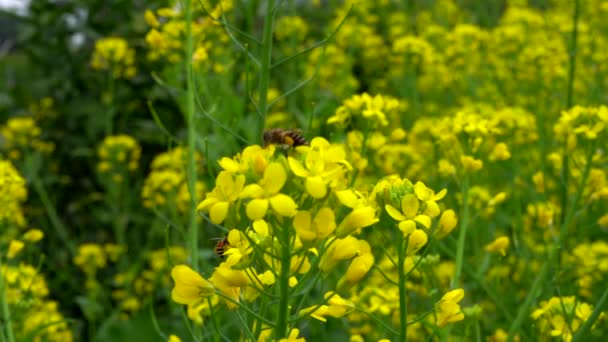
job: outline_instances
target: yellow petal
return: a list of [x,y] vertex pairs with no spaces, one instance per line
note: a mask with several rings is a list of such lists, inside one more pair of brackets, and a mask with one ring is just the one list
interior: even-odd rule
[[249,219],[253,221],[262,219],[266,215],[268,208],[269,203],[267,199],[253,199],[247,204],[246,208],[246,212]]
[[401,208],[404,215],[409,219],[413,218],[418,212],[420,204],[420,203],[416,195],[412,194],[407,194],[402,198],[401,203]]
[[171,270],[171,275],[175,283],[175,286],[172,291],[172,300],[180,304],[189,305],[195,303],[201,299],[214,293],[214,288],[212,284],[201,276],[201,275],[186,265],[177,265]]
[[402,221],[407,219],[407,217],[405,216],[398,210],[389,204],[387,204],[386,206],[385,204],[385,209],[389,215],[390,216],[394,219],[398,221]]
[[294,216],[297,212],[297,205],[294,200],[290,197],[284,194],[278,194],[270,198],[270,204],[275,211],[281,216],[290,217]]
[[264,188],[268,194],[275,194],[279,192],[285,183],[287,178],[286,172],[283,166],[280,163],[274,162],[269,164],[266,168],[264,172],[264,176],[262,182]]
[[418,222],[419,223],[426,228],[430,228],[431,224],[431,219],[429,216],[425,215],[416,215],[418,216],[414,217],[414,221]]
[[206,197],[197,207],[197,211],[201,211],[218,202],[219,200],[218,198],[214,197]]
[[307,192],[313,197],[319,199],[325,197],[327,193],[327,188],[325,183],[321,177],[317,176],[315,177],[310,177],[306,178],[306,184],[305,184]]
[[309,175],[309,171],[305,169],[301,162],[298,160],[291,157],[288,158],[288,163],[292,171],[296,176],[301,177],[308,177]]
[[322,207],[318,212],[314,219],[313,224],[316,228],[318,238],[323,239],[327,237],[333,233],[336,228],[335,215],[332,209],[327,207]]
[[424,230],[420,229],[416,229],[415,231],[410,234],[408,243],[407,254],[410,255],[415,253],[423,247],[425,246],[428,241],[428,237]]
[[419,181],[414,185],[414,190],[416,195],[419,199],[423,201],[432,200],[433,198],[433,191],[427,187],[426,186],[425,184]]
[[230,158],[224,157],[218,161],[218,162],[223,169],[231,173],[235,173],[239,171],[240,170],[240,166],[237,162]]
[[416,223],[412,220],[406,220],[401,222],[400,222],[398,226],[399,228],[402,232],[404,236],[410,235],[410,234],[416,230]]
[[339,201],[344,205],[350,208],[353,208],[358,204],[359,200],[358,198],[352,190],[345,190],[341,191],[336,191],[335,193],[338,198]]
[[210,218],[213,223],[217,224],[221,224],[225,219],[227,215],[229,208],[229,203],[227,202],[217,202],[211,207],[210,212]]
[[438,205],[435,201],[426,201],[425,204],[426,204],[426,208],[424,210],[423,214],[424,214],[432,218],[436,217],[440,214],[440,209]]
[[262,237],[267,237],[269,233],[268,225],[266,221],[262,220],[255,220],[253,224],[253,228],[256,233]]
[[457,219],[454,210],[449,209],[443,212],[439,221],[439,227],[437,233],[437,238],[442,238],[448,234],[456,227],[457,223]]
[[264,197],[264,190],[260,185],[256,184],[250,184],[246,186],[245,186],[241,192],[240,193],[239,197],[242,198],[257,198]]
[[293,225],[298,235],[303,242],[307,242],[312,241],[316,238],[316,234],[311,228],[311,224],[312,220],[310,212],[306,211],[299,211],[295,216],[293,221]]

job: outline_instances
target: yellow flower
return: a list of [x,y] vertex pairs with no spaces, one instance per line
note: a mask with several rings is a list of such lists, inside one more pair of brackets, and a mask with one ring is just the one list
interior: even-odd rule
[[428,237],[425,231],[421,229],[416,229],[408,236],[408,241],[407,254],[412,255],[421,249],[428,241]]
[[7,257],[8,259],[12,259],[18,255],[25,245],[22,241],[18,240],[11,240],[8,249],[7,253]]
[[168,339],[168,342],[180,342],[182,341],[177,335],[171,334]]
[[77,254],[74,259],[74,263],[82,269],[85,273],[92,274],[96,273],[97,269],[106,267],[107,263],[107,256],[101,245],[96,244],[92,243],[87,243],[79,246]]
[[295,328],[293,328],[290,332],[287,338],[283,338],[278,341],[281,342],[305,342],[305,339],[303,338],[298,338],[299,334],[299,329]]
[[310,146],[303,146],[298,148],[306,154],[304,164],[298,160],[292,157],[287,158],[289,165],[294,174],[299,177],[305,178],[305,187],[308,194],[317,199],[324,198],[327,194],[328,188],[336,185],[343,177],[345,169],[352,169],[350,165],[345,159],[345,151],[342,146],[332,145],[324,138],[316,137],[311,141]]
[[510,159],[511,155],[507,145],[504,143],[498,143],[490,154],[489,159],[493,161],[496,160],[501,160],[501,161]]
[[233,175],[226,171],[221,171],[217,177],[215,187],[211,192],[207,193],[206,198],[198,205],[197,210],[209,210],[210,218],[213,223],[220,224],[225,220],[231,203],[237,200],[243,189],[245,182],[245,175]]
[[483,166],[483,161],[474,158],[470,156],[464,155],[466,156],[461,156],[461,163],[465,171],[471,173],[480,170]]
[[300,211],[294,216],[293,225],[302,242],[309,242],[326,238],[333,233],[336,228],[335,215],[332,209],[327,207],[324,207],[318,210],[313,220],[311,213],[308,211]]
[[436,232],[437,238],[441,239],[447,235],[455,228],[457,224],[457,220],[455,212],[450,209],[443,212],[440,218],[439,222],[439,226]]
[[358,283],[370,270],[374,263],[374,258],[373,254],[369,253],[365,253],[355,257],[347,269],[345,274],[340,280],[337,287],[341,290],[347,289]]
[[227,256],[226,263],[230,265],[235,265],[240,262],[243,257],[252,253],[253,249],[250,244],[248,239],[243,235],[245,234],[236,229],[232,229],[228,235],[228,243],[230,247],[227,251],[225,251],[224,255]]
[[327,242],[328,248],[321,258],[319,265],[319,269],[324,272],[327,272],[334,268],[340,261],[347,260],[359,255],[367,254],[371,254],[371,248],[368,242],[364,240],[359,240],[351,236],[344,237],[346,238],[332,240]]
[[297,205],[293,199],[287,195],[279,193],[281,189],[284,185],[287,179],[287,174],[283,166],[277,162],[273,162],[268,165],[264,171],[263,177],[258,184],[251,184],[246,186],[242,191],[240,195],[241,198],[252,198],[247,205],[246,210],[247,216],[253,221],[261,219],[266,215],[269,205],[278,215],[290,217],[295,215],[297,211]]
[[356,232],[360,229],[370,226],[378,222],[379,220],[376,216],[376,211],[373,207],[369,206],[365,206],[363,207],[359,207],[351,211],[341,222],[336,229],[335,233],[337,237],[343,237]]
[[431,219],[428,215],[418,214],[420,206],[420,202],[415,194],[406,194],[401,199],[401,211],[388,204],[385,205],[385,209],[389,215],[395,220],[400,221],[398,225],[404,236],[406,236],[412,233],[416,230],[416,223],[419,223],[426,228],[430,228],[431,224]]
[[464,298],[464,289],[457,289],[446,293],[436,305],[436,309],[437,319],[436,325],[441,328],[448,324],[463,320],[464,316],[458,303]]
[[213,274],[209,279],[214,286],[221,291],[224,295],[233,301],[226,301],[226,305],[231,309],[237,306],[234,302],[239,302],[240,292],[241,294],[241,288],[247,286],[250,282],[244,271],[232,268],[227,262],[223,262],[215,269]]
[[498,252],[503,256],[507,255],[506,254],[506,250],[508,249],[510,242],[509,238],[506,236],[503,236],[499,237],[489,244],[484,247],[485,251],[490,252]]
[[33,243],[40,241],[44,236],[44,234],[41,230],[37,229],[30,229],[23,235],[23,239],[26,241]]
[[152,27],[156,28],[160,26],[160,24],[153,11],[152,11],[148,9],[148,10],[145,11],[144,16],[146,23]]
[[172,300],[177,303],[190,306],[198,304],[203,298],[211,296],[214,292],[214,287],[212,283],[202,277],[200,274],[193,270],[189,266],[181,264],[174,267],[171,272],[171,275],[175,283],[175,287],[173,289],[171,294]]
[[327,322],[326,316],[337,318],[342,317],[354,311],[355,306],[354,303],[343,298],[334,292],[330,291],[330,292],[325,293],[324,297],[328,305],[314,305],[310,307],[302,309],[299,313],[299,317],[303,317],[309,315],[314,318],[323,322]]

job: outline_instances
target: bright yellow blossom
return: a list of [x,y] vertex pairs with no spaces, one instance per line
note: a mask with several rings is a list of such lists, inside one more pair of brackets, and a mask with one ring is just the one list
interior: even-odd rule
[[205,279],[198,273],[186,265],[181,264],[174,267],[171,272],[171,276],[175,283],[175,285],[171,293],[172,300],[177,303],[190,306],[198,304],[202,299],[211,296],[214,292],[214,287],[212,283]]
[[245,182],[245,175],[233,175],[226,171],[223,171],[218,174],[215,187],[211,192],[207,193],[206,198],[197,206],[197,210],[209,210],[211,221],[216,224],[221,224],[225,219],[231,204],[237,200],[243,189]]
[[251,198],[246,207],[247,216],[253,221],[261,219],[265,216],[270,206],[278,215],[290,217],[295,215],[297,211],[297,205],[293,199],[287,195],[280,193],[287,179],[287,174],[283,165],[277,162],[272,162],[265,168],[263,177],[258,184],[249,184],[243,189],[240,195],[241,198]]

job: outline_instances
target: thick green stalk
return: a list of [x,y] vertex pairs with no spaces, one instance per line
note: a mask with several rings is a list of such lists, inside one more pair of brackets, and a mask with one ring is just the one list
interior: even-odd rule
[[195,124],[195,113],[194,84],[192,66],[192,59],[194,48],[194,43],[192,33],[192,11],[191,0],[185,0],[186,30],[186,45],[184,62],[185,66],[187,88],[186,97],[186,112],[188,135],[187,177],[187,183],[190,196],[189,225],[188,240],[190,256],[193,268],[198,270],[198,234],[196,204],[196,180],[195,147],[197,130]]
[[469,180],[469,176],[470,175],[466,174],[463,181],[462,188],[462,200],[463,202],[460,214],[460,229],[457,248],[456,261],[456,268],[454,277],[451,283],[451,287],[454,288],[456,287],[461,275],[463,264],[464,252],[466,241],[466,237],[468,225],[468,210],[469,212],[468,203]]
[[270,77],[272,43],[272,39],[274,20],[274,12],[275,0],[267,0],[267,6],[264,21],[261,62],[259,73],[258,98],[258,106],[259,115],[257,131],[259,140],[261,141],[263,132],[265,125],[266,116],[268,108],[267,103],[267,94],[269,85]]
[[14,342],[15,340],[14,333],[12,327],[12,318],[10,313],[10,309],[8,303],[6,293],[8,285],[5,281],[4,274],[0,273],[0,288],[2,299],[2,310],[5,330],[6,332],[6,340],[9,342]]
[[405,262],[406,256],[406,247],[404,246],[404,242],[401,238],[399,242],[398,253],[398,273],[399,295],[400,323],[399,321],[399,341],[403,342],[407,341],[407,303],[406,280],[407,276],[404,269]]
[[288,225],[284,225],[281,229],[280,233],[281,235],[280,239],[281,251],[281,263],[280,261],[281,268],[279,278],[279,306],[278,315],[276,319],[276,324],[274,332],[274,336],[276,340],[286,337],[288,332],[287,328],[289,308],[289,280],[291,261],[290,235]]

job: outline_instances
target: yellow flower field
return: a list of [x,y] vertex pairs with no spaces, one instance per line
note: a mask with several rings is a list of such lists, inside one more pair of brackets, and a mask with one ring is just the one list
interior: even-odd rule
[[50,1],[32,1],[23,12],[1,9],[7,29],[0,52],[0,226],[0,341],[353,341],[603,341],[608,334],[608,19],[608,1],[600,0],[403,0],[262,0]]

